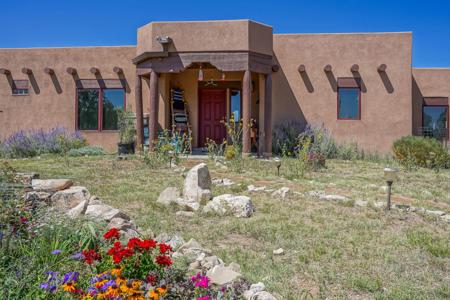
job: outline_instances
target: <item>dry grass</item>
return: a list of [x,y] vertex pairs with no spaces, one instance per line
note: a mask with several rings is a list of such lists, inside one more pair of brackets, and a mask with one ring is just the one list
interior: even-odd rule
[[[297,299],[310,293],[314,298],[395,299],[442,299],[450,297],[450,225],[441,221],[412,213],[403,213],[395,211],[388,213],[368,207],[364,208],[323,201],[292,193],[284,200],[273,197],[266,193],[255,193],[250,195],[256,208],[256,214],[248,219],[196,215],[190,219],[175,217],[176,208],[158,206],[155,202],[160,191],[169,186],[182,186],[183,179],[180,174],[168,169],[151,170],[138,159],[119,161],[109,156],[94,158],[70,158],[70,168],[65,167],[63,159],[51,156],[40,159],[10,161],[20,171],[35,171],[40,173],[42,178],[71,178],[78,184],[87,186],[90,191],[105,201],[127,212],[140,226],[151,229],[156,233],[163,232],[180,234],[186,239],[195,238],[227,262],[235,261],[241,265],[243,274],[253,282],[263,281],[271,291],[287,299]],[[382,174],[383,164],[358,161],[328,161],[328,168],[323,171],[305,174],[304,178],[291,180],[275,176],[275,167],[263,161],[245,160],[244,165],[245,174],[240,174],[216,169],[213,163],[208,163],[213,177],[228,177],[237,183],[230,187],[214,187],[213,193],[217,195],[226,192],[248,194],[246,188],[248,184],[263,185],[273,188],[288,186],[294,191],[301,192],[320,190],[347,196],[354,200],[384,201],[385,195],[380,188],[383,184]],[[413,172],[401,172],[401,182],[394,184],[394,201],[416,205],[450,210],[450,170],[439,172],[421,169]],[[273,257],[272,251],[281,247],[285,249],[285,255]],[[183,161],[182,164],[191,166],[199,161]]]

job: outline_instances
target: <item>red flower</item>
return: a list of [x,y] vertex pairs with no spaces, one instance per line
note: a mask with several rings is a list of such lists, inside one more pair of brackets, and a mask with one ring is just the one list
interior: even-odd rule
[[147,278],[147,282],[151,284],[152,285],[154,285],[155,284],[157,279],[155,275],[148,275]]
[[172,262],[170,257],[165,255],[161,255],[156,257],[156,263],[162,266],[168,266],[172,265]]
[[28,222],[28,218],[24,216],[21,216],[20,218],[20,222],[23,223],[24,223]]
[[161,254],[165,254],[169,251],[172,251],[172,247],[171,246],[167,244],[161,243],[160,245],[159,243],[160,252]]
[[151,240],[145,240],[140,242],[139,247],[142,249],[149,250],[151,248],[155,248],[157,244],[155,240],[149,239]]
[[140,245],[142,242],[142,240],[136,237],[130,239],[129,240],[127,244],[128,248],[133,249],[138,248],[136,247],[140,247]]
[[88,249],[90,250],[84,250],[83,249],[82,254],[84,258],[86,263],[90,265],[91,264],[95,261],[93,260],[101,260],[101,255],[94,250],[92,249]]
[[116,263],[117,264],[121,262],[124,257],[129,257],[133,255],[134,254],[133,250],[125,247],[121,245],[120,241],[116,241],[113,245],[113,247],[108,250],[107,254],[111,256],[112,256],[114,263]]
[[120,238],[120,234],[118,229],[116,228],[112,228],[102,236],[106,239],[110,239],[113,238],[118,239]]

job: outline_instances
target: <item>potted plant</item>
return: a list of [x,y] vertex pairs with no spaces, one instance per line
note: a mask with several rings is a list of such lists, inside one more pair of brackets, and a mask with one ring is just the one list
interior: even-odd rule
[[121,108],[118,112],[118,124],[119,136],[118,151],[118,155],[131,154],[135,153],[135,138],[136,134],[135,121],[135,116],[133,112],[129,109],[123,110]]

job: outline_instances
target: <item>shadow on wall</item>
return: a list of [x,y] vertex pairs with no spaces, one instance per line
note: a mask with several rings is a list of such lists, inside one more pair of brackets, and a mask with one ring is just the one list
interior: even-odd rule
[[49,75],[51,79],[57,93],[60,94],[63,92],[60,84],[58,79],[56,75],[56,73],[53,73]]
[[379,74],[383,84],[386,90],[389,94],[392,94],[394,92],[394,88],[386,71],[378,71]]
[[367,93],[367,88],[363,79],[359,71],[352,71],[353,76],[355,79],[359,79],[360,88],[362,93]]
[[420,90],[414,77],[412,77],[412,131],[413,135],[417,135],[419,132],[419,128],[422,127],[422,112],[423,100],[423,96]]
[[29,81],[32,87],[35,94],[40,94],[40,89],[37,82],[33,72],[31,70],[30,73],[27,74],[28,76]]
[[[278,72],[273,74],[273,94],[280,95],[279,98],[273,98],[272,122],[274,126],[285,124],[291,121],[295,121],[297,123],[306,124],[307,122],[298,100],[294,94],[282,67],[280,67]],[[307,89],[311,94],[314,90],[313,85],[306,74],[307,77],[301,78],[308,83]],[[274,57],[276,64],[281,65],[274,54]]]
[[314,92],[314,88],[312,83],[310,79],[306,70],[306,69],[302,71],[298,71],[300,72],[300,75],[306,88],[309,93],[313,93]]

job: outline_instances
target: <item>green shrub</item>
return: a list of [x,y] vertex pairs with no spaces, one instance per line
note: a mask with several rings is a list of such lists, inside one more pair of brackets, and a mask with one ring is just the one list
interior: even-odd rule
[[413,136],[405,136],[395,141],[393,145],[393,151],[396,159],[402,164],[408,167],[414,166],[438,169],[448,167],[449,157],[448,150],[443,147],[443,145],[433,138]]
[[75,149],[71,149],[68,153],[68,155],[73,157],[88,156],[93,156],[104,155],[106,154],[104,150],[100,147],[94,146],[86,146],[81,148]]

